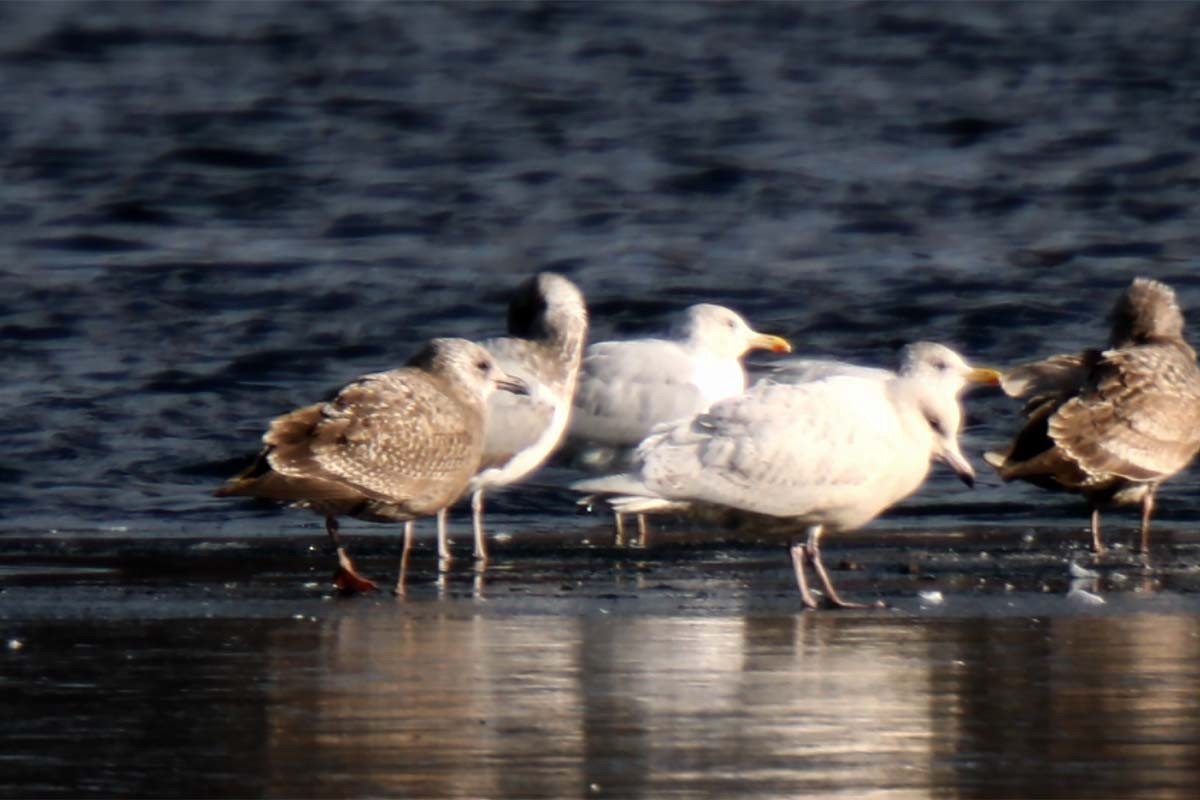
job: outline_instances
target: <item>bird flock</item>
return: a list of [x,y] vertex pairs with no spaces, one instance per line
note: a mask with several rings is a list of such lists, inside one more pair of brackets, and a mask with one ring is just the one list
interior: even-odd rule
[[[635,514],[643,537],[647,513],[729,514],[789,521],[788,549],[804,606],[862,607],[839,595],[820,556],[823,534],[861,528],[921,486],[934,462],[944,463],[970,487],[976,475],[958,440],[963,418],[960,396],[973,385],[999,385],[1008,396],[1025,400],[1024,422],[1006,449],[983,456],[1003,479],[1081,495],[1090,509],[1093,550],[1104,553],[1099,511],[1113,505],[1138,504],[1141,510],[1140,546],[1148,551],[1150,522],[1159,485],[1186,467],[1200,449],[1200,372],[1173,289],[1158,281],[1137,277],[1115,302],[1107,347],[1054,356],[1002,370],[974,366],[942,343],[916,342],[904,348],[896,371],[803,357],[779,358],[749,387],[741,359],[752,349],[790,353],[786,339],[756,331],[733,310],[709,303],[688,307],[668,336],[587,344],[588,314],[582,292],[564,276],[542,271],[518,286],[508,310],[507,335],[478,342],[449,338],[433,339],[401,368],[357,378],[329,400],[287,413],[271,421],[256,460],[215,492],[283,502],[322,514],[338,560],[334,583],[342,593],[368,592],[378,586],[357,570],[339,535],[338,517],[406,524],[396,593],[402,594],[416,518],[436,515],[439,556],[450,559],[446,515],[455,502],[470,497],[476,560],[488,560],[483,510],[486,493],[523,481],[560,450],[587,476],[570,485],[589,503],[603,501],[614,511],[618,540],[624,537],[623,514]],[[819,593],[810,588],[810,567],[822,584]]]

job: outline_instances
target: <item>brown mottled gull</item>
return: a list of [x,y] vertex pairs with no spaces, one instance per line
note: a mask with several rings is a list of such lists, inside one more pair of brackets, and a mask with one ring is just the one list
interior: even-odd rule
[[1025,480],[1040,487],[1082,494],[1090,506],[1093,549],[1098,553],[1106,550],[1100,532],[1100,508],[1110,505],[1141,503],[1140,549],[1149,548],[1150,521],[1159,484],[1185,468],[1200,449],[1200,375],[1195,352],[1184,339],[1184,320],[1173,290],[1161,282],[1138,277],[1120,297],[1113,310],[1109,348],[1072,355],[1059,355],[1007,371],[1002,385],[1009,396],[1028,399],[1024,412],[1027,420],[1005,453],[986,453],[985,460],[997,469],[1004,481]]
[[858,529],[922,485],[933,459],[945,462],[969,485],[975,474],[956,441],[962,418],[958,395],[968,383],[998,383],[998,372],[970,367],[955,351],[935,343],[919,343],[906,347],[899,372],[888,377],[839,374],[809,382],[788,385],[765,380],[740,395],[715,404],[708,412],[654,433],[639,446],[632,473],[578,482],[572,488],[607,495],[616,510],[633,513],[718,507],[765,516],[795,520],[806,527],[806,538],[793,538],[790,547],[796,579],[805,605],[815,608],[818,604],[808,587],[805,564],[811,559],[830,603],[853,607],[837,594],[822,563],[819,546],[822,532]]
[[[686,419],[709,408],[714,402],[740,394],[746,387],[746,374],[740,358],[753,348],[790,353],[790,344],[783,338],[754,331],[739,314],[723,306],[700,303],[686,308],[673,328],[671,338],[648,338],[594,343],[585,350],[568,433],[584,467],[595,470],[610,467],[661,424]],[[616,518],[619,539],[624,537],[619,512]]]
[[434,339],[402,368],[363,376],[341,389],[332,400],[303,407],[273,420],[263,439],[265,446],[252,466],[217,489],[217,496],[241,495],[286,502],[325,515],[327,532],[337,549],[339,565],[335,580],[338,588],[352,592],[373,589],[376,584],[359,574],[339,540],[337,516],[348,515],[374,522],[405,521],[405,557],[412,542],[411,520],[438,512],[458,498],[478,469],[483,450],[486,402],[495,387],[523,393],[525,384],[505,374],[483,347],[464,339]]
[[487,561],[487,552],[483,526],[483,501],[486,489],[518,483],[541,465],[564,438],[587,332],[587,313],[583,295],[568,278],[545,271],[524,282],[509,307],[507,324],[509,335],[481,342],[505,372],[524,381],[530,389],[527,395],[498,392],[489,397],[484,449],[480,470],[470,481],[476,559]]

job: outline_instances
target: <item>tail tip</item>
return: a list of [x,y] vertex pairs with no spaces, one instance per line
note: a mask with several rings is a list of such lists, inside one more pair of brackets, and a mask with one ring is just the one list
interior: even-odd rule
[[993,451],[984,452],[983,461],[999,471],[1005,466],[1007,459],[1003,454]]

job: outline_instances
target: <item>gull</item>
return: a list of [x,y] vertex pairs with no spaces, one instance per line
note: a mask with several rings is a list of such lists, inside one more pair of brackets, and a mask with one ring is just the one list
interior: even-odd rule
[[806,564],[811,560],[830,602],[839,607],[862,607],[843,600],[834,588],[821,559],[820,540],[824,532],[856,530],[917,489],[925,479],[933,459],[946,463],[967,485],[973,485],[974,469],[961,452],[957,438],[963,416],[957,395],[970,383],[997,384],[999,372],[969,366],[961,356],[939,343],[918,342],[903,349],[899,371],[886,377],[839,374],[798,385],[762,380],[741,395],[716,403],[708,412],[659,430],[637,447],[634,469],[624,474],[581,481],[572,486],[580,491],[604,494],[618,512],[639,513],[674,510],[730,509],[758,516],[794,520],[805,527],[805,537],[791,539],[790,550],[796,580],[805,606],[819,606],[808,586]]
[[1092,547],[1097,554],[1106,550],[1100,531],[1100,508],[1124,504],[1141,504],[1140,548],[1148,552],[1150,521],[1159,485],[1188,465],[1200,449],[1200,373],[1193,348],[1184,339],[1184,320],[1173,290],[1162,282],[1139,277],[1122,293],[1114,306],[1108,348],[1055,356],[1008,370],[1003,377],[1003,390],[1012,397],[1028,399],[1023,413],[1027,420],[1005,452],[987,452],[985,459],[1005,481],[1023,480],[1044,488],[1081,494],[1090,506]]
[[405,567],[412,540],[412,519],[436,513],[458,499],[477,470],[483,453],[487,399],[496,387],[513,392],[526,392],[524,383],[502,372],[486,349],[464,339],[434,338],[402,368],[366,375],[345,386],[330,401],[306,406],[274,419],[263,437],[264,447],[252,465],[217,489],[216,496],[246,496],[284,502],[322,514],[339,560],[334,584],[342,591],[369,591],[377,585],[357,571],[339,537],[338,516],[347,515],[374,522],[405,522],[405,542],[397,591],[401,592]]
[[[570,420],[569,437],[583,447],[582,462],[594,470],[615,462],[614,453],[626,452],[638,444],[658,425],[690,418],[720,400],[738,395],[746,389],[746,375],[740,358],[752,348],[789,353],[792,346],[783,338],[754,331],[739,314],[725,307],[708,303],[686,307],[669,338],[649,338],[593,343],[585,352]],[[623,538],[620,512],[616,518],[619,538]],[[639,515],[639,529],[644,525]]]
[[[522,284],[508,310],[508,336],[490,339],[481,342],[505,372],[525,382],[530,390],[525,396],[500,391],[489,396],[481,470],[470,480],[468,491],[471,495],[476,560],[488,560],[483,524],[483,502],[486,490],[518,483],[543,464],[565,435],[587,332],[587,313],[582,293],[568,278],[552,273],[542,272]],[[439,538],[439,552],[449,558],[448,542]]]

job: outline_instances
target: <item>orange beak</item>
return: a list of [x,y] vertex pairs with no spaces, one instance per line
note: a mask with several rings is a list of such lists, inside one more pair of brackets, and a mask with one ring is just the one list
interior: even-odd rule
[[757,349],[768,350],[775,353],[788,353],[792,352],[792,348],[789,342],[785,339],[779,336],[764,334],[756,334],[749,342],[750,349]]
[[1001,381],[1001,373],[996,369],[976,367],[967,372],[966,381],[971,384],[976,384],[996,386],[1000,385]]

